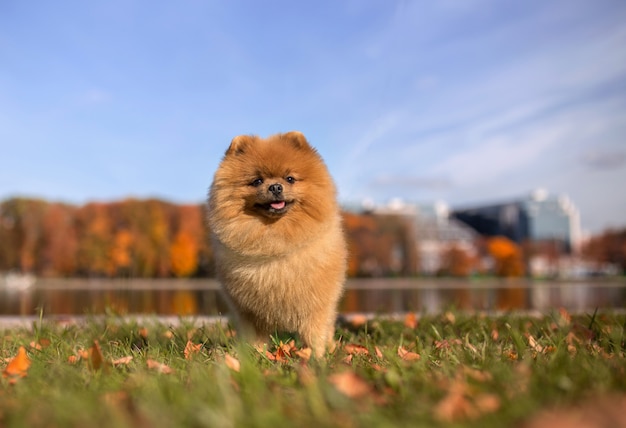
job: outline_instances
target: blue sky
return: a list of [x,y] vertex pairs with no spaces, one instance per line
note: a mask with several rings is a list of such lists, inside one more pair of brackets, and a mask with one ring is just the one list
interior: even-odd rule
[[160,197],[179,202],[202,202],[217,164],[233,136],[251,133],[263,136],[295,129],[302,131],[325,158],[345,203],[369,198],[380,203],[396,198],[423,203],[442,200],[454,207],[516,198],[540,186],[555,194],[567,194],[580,209],[584,228],[593,231],[626,224],[626,3],[622,0],[566,0],[310,1],[93,1],[25,2],[11,0],[0,2],[0,199],[16,195],[34,196],[77,203],[133,197]]

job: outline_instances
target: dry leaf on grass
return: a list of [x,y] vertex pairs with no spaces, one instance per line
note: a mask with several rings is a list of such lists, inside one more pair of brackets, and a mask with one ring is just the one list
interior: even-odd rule
[[236,372],[240,372],[240,364],[239,360],[226,353],[224,356],[224,360],[227,367],[232,370]]
[[346,344],[344,347],[344,351],[349,354],[358,354],[369,355],[369,353],[368,349],[364,346],[356,344]]
[[128,365],[133,360],[133,356],[126,356],[112,361],[111,363],[113,366]]
[[457,374],[452,382],[448,383],[447,392],[443,399],[438,403],[434,410],[434,414],[437,419],[443,422],[450,422],[475,419],[485,414],[497,411],[501,405],[501,400],[497,395],[484,392],[476,392],[474,388],[471,388],[467,382],[467,377],[476,381],[483,382],[491,380],[491,374],[467,367],[462,367]]
[[94,370],[98,370],[108,367],[102,353],[98,340],[94,340],[93,344],[88,351],[90,369]]
[[3,371],[3,377],[7,378],[9,379],[9,383],[14,384],[20,378],[27,376],[28,369],[30,368],[31,362],[26,352],[26,349],[22,346],[19,347],[17,355],[14,358],[10,360],[8,364]]
[[399,345],[397,352],[398,356],[403,360],[406,361],[413,361],[418,360],[422,357],[418,354],[407,350],[403,347]]
[[171,374],[175,371],[172,368],[164,364],[151,359],[149,359],[146,361],[148,369],[154,370],[160,373],[167,374]]
[[184,356],[187,360],[191,359],[192,355],[199,353],[202,347],[202,344],[195,344],[190,340],[188,340],[184,350]]
[[368,320],[367,316],[363,314],[356,314],[351,317],[350,322],[351,323],[353,327],[357,328],[366,324]]
[[411,312],[406,314],[404,319],[404,323],[405,327],[407,327],[411,329],[415,329],[418,325],[416,314]]
[[384,357],[382,352],[378,346],[376,346],[374,347],[375,351],[375,354],[379,359],[383,359]]
[[307,347],[299,350],[295,351],[296,356],[300,358],[305,361],[309,361],[312,355],[312,349]]
[[364,380],[353,372],[344,372],[342,373],[338,373],[331,375],[328,379],[330,383],[334,385],[335,388],[343,394],[351,398],[357,398],[362,397],[372,392],[370,385]]

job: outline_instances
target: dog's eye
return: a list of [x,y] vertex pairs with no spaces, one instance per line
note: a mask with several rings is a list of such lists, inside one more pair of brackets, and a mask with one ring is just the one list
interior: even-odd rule
[[294,177],[290,176],[289,176],[287,178],[286,176],[286,181],[290,184],[291,184],[295,183],[296,179]]
[[254,180],[249,184],[252,186],[257,187],[263,184],[263,179],[259,178],[258,178]]

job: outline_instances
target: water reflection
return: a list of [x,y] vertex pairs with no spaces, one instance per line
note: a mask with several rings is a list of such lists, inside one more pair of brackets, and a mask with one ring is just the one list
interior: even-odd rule
[[[390,279],[349,280],[339,310],[344,313],[364,312],[371,313],[390,313],[412,311],[439,312],[452,306],[464,310],[500,311],[515,310],[533,310],[546,311],[556,307],[564,307],[571,311],[592,311],[596,308],[626,308],[626,281],[573,282],[486,281]],[[45,315],[72,315],[99,314],[110,311],[122,314],[189,315],[220,315],[228,313],[227,308],[220,295],[218,283],[213,280],[98,280],[40,280],[34,282],[30,287],[17,289],[0,285],[0,315],[37,315],[41,309]]]

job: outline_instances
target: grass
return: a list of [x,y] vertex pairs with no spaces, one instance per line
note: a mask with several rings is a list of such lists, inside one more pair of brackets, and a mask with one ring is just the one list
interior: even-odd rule
[[[113,316],[65,326],[42,321],[29,328],[0,329],[0,381],[0,427],[138,427],[244,427],[289,426],[309,427],[414,426],[455,426],[498,427],[540,423],[542,416],[584,405],[597,407],[618,397],[623,406],[626,387],[625,314],[610,313],[571,316],[563,311],[539,317],[508,315],[494,317],[453,312],[394,321],[381,319],[343,324],[337,331],[338,347],[322,361],[315,361],[287,336],[276,338],[264,353],[231,338],[229,332],[218,325],[197,326],[184,320],[174,328],[156,321],[143,323]],[[9,376],[10,361],[19,354],[19,348],[24,346],[30,365]],[[613,409],[601,412],[603,418],[611,415]]]

